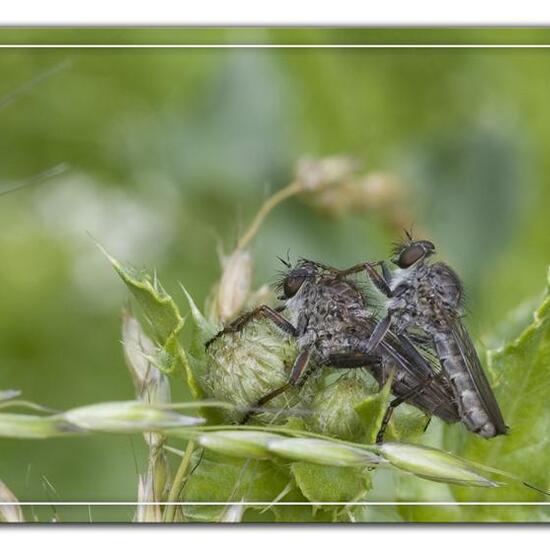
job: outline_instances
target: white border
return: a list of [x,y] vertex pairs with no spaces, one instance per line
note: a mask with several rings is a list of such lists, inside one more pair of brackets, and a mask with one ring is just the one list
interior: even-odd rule
[[4,2],[1,16],[3,25],[111,25],[177,26],[188,25],[222,26],[313,25],[352,26],[376,25],[380,26],[413,25],[431,26],[436,25],[500,25],[542,25],[550,23],[550,5],[539,0],[523,0],[519,2],[504,2],[497,0],[462,0],[458,2],[442,2],[438,0],[387,0],[380,2],[353,0],[340,0],[336,2],[322,2],[287,0],[260,2],[256,0],[202,0],[198,2],[175,2],[171,0],[157,0],[150,2],[99,0],[92,2],[76,2],[68,0],[19,0],[15,2]]
[[507,44],[287,44],[166,44],[44,44],[0,44],[0,49],[550,49],[550,44],[519,44],[515,45]]
[[[0,49],[384,49],[537,49],[550,49],[550,44],[520,44],[516,45],[502,44],[319,44],[162,44],[0,44]],[[3,502],[1,506],[139,506],[229,506],[233,505],[262,507],[285,506],[419,506],[444,507],[468,506],[550,506],[550,502],[508,502],[492,501],[452,502],[447,501],[439,502],[398,501],[380,502],[375,501],[331,502],[250,502],[244,501],[228,502],[145,502],[123,501],[119,502],[103,501],[94,502],[78,501],[25,501],[23,502]]]

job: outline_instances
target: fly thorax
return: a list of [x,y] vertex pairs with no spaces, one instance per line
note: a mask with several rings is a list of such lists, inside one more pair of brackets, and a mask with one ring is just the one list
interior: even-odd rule
[[419,266],[406,269],[397,269],[392,274],[392,281],[391,286],[393,297],[389,299],[387,305],[388,313],[392,318],[394,330],[399,333],[405,331],[412,325],[419,325],[421,305],[424,301],[421,284],[424,273],[424,266]]
[[439,262],[430,266],[427,275],[427,279],[434,295],[434,298],[440,310],[444,312],[445,316],[454,316],[458,314],[462,304],[463,296],[463,292],[462,285],[456,273],[450,267],[443,263]]

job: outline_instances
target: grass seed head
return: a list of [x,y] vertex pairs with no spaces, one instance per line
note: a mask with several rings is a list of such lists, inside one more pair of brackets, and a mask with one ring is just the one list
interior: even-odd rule
[[482,471],[474,464],[443,451],[423,446],[391,442],[380,445],[380,454],[394,466],[402,470],[407,471],[419,477],[439,482],[473,486],[496,487],[500,484],[486,477],[486,471]]
[[353,446],[327,440],[323,440],[311,438],[282,438],[268,442],[268,449],[273,453],[282,457],[297,461],[301,461],[324,465],[339,466],[365,467],[379,464],[383,462],[380,457],[366,450]]
[[273,457],[268,450],[268,444],[273,441],[280,438],[276,435],[259,431],[237,430],[229,431],[209,432],[199,436],[198,443],[202,446],[229,456],[240,458],[261,459],[268,459]]
[[65,419],[77,426],[85,429],[97,431],[119,433],[134,433],[146,431],[159,431],[174,428],[199,425],[204,423],[204,419],[199,417],[193,417],[181,415],[173,411],[135,401],[124,401],[97,404],[73,409],[64,413]]

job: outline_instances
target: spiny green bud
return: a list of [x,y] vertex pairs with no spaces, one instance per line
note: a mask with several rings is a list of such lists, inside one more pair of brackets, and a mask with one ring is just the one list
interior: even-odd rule
[[419,477],[439,482],[473,486],[496,487],[500,484],[485,477],[485,471],[477,467],[477,465],[443,451],[423,446],[398,443],[391,442],[380,445],[380,454],[394,466],[400,469],[414,474]]
[[[200,382],[208,396],[219,400],[229,402],[237,406],[237,410],[228,412],[228,421],[241,421],[245,411],[262,397],[287,382],[292,365],[298,353],[295,341],[283,334],[268,321],[259,320],[248,323],[241,331],[222,335],[212,342],[206,353],[206,368]],[[301,391],[291,388],[269,402],[266,407],[275,410],[288,408],[298,404],[307,409],[308,398],[312,399],[308,388],[312,386],[309,381]],[[254,420],[269,421],[274,419],[276,412],[266,412],[254,416]]]
[[324,465],[365,467],[379,464],[383,461],[380,457],[369,451],[353,446],[327,440],[322,440],[310,438],[282,438],[268,442],[268,449],[273,453],[288,459]]
[[376,391],[375,385],[364,377],[352,371],[344,376],[331,374],[323,379],[324,387],[317,392],[312,403],[312,413],[309,427],[313,430],[320,433],[341,439],[356,441],[364,434],[364,424],[354,408],[370,395]]
[[280,438],[276,435],[259,431],[229,430],[228,431],[208,432],[198,437],[198,443],[202,446],[229,456],[240,458],[263,459],[273,458],[268,449],[268,443]]

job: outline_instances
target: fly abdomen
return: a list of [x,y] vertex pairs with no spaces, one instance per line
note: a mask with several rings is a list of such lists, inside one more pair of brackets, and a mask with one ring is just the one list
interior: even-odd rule
[[451,383],[463,422],[469,430],[486,438],[494,437],[500,432],[490,418],[490,413],[486,410],[483,401],[466,365],[458,343],[450,332],[439,332],[434,335],[434,345],[443,369]]

